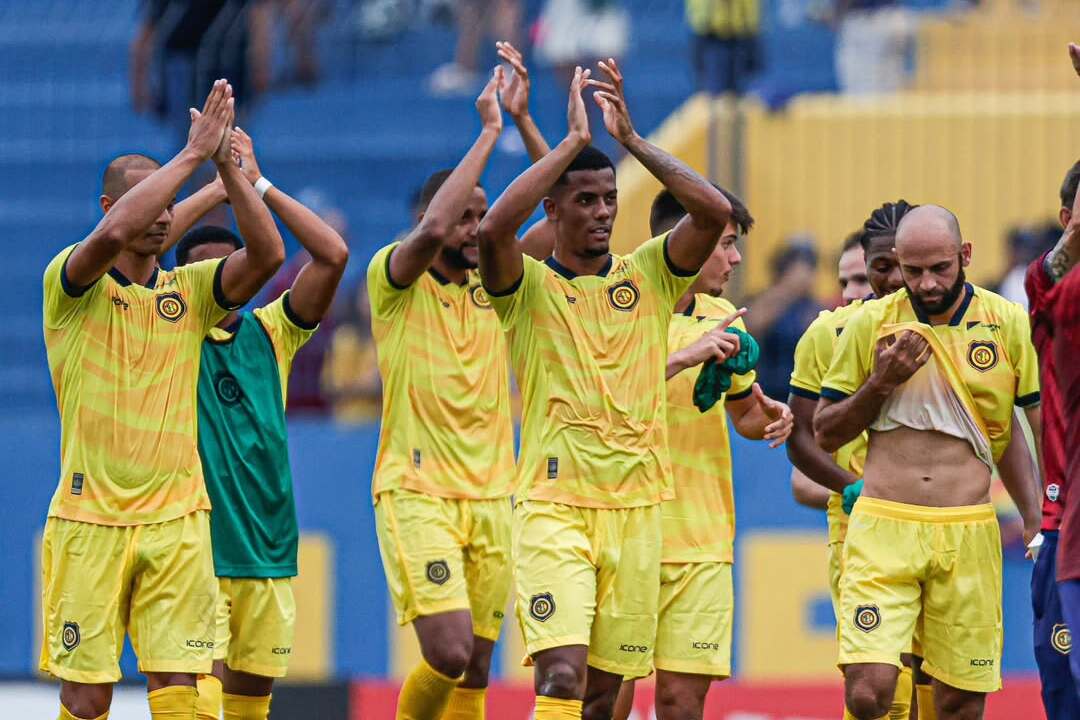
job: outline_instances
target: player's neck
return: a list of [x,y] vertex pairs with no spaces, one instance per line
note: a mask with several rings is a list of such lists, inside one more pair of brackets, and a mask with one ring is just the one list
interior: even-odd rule
[[596,257],[592,256],[576,255],[557,245],[554,249],[552,255],[556,262],[577,276],[599,275],[611,261],[611,254],[607,253]]
[[460,285],[466,284],[467,276],[467,269],[454,267],[444,262],[441,258],[437,257],[431,264],[431,269],[453,284]]
[[675,305],[674,312],[677,314],[685,312],[694,300],[695,293],[691,291],[681,296]]
[[130,281],[134,284],[145,285],[150,279],[158,265],[158,259],[151,255],[140,255],[124,250],[116,259],[114,267]]

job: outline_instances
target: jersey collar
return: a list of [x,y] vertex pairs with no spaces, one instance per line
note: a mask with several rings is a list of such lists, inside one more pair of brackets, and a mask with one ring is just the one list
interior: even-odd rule
[[[428,271],[431,275],[439,284],[444,286],[454,284],[450,279],[445,276],[433,267],[429,267]],[[466,271],[466,280],[459,286],[464,286],[468,284],[469,273]]]
[[692,296],[691,300],[688,306],[683,310],[681,314],[687,317],[692,317],[696,306],[696,295]]
[[[965,285],[964,296],[963,300],[948,322],[948,326],[959,326],[974,296],[974,288],[969,281]],[[914,302],[911,302],[909,291],[909,301],[916,316],[919,322],[926,324],[931,324],[929,319]]]
[[[575,279],[578,275],[557,261],[552,254],[544,261],[546,265],[560,275],[569,280]],[[606,277],[612,268],[613,262],[613,257],[610,253],[605,264],[597,274],[600,277]]]
[[[125,287],[135,284],[115,267],[109,269],[108,274],[120,285]],[[158,276],[159,268],[155,267],[149,279],[144,287],[153,290],[156,286],[156,281]]]

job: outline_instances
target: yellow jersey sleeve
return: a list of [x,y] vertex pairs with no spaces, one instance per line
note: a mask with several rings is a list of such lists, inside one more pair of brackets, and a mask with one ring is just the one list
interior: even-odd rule
[[276,300],[252,312],[269,337],[274,350],[281,384],[283,403],[287,395],[287,384],[294,357],[299,350],[314,334],[320,326],[306,323],[294,314],[289,304],[290,291],[286,291]]
[[653,286],[658,293],[662,303],[673,309],[675,304],[689,288],[697,276],[697,272],[685,273],[674,266],[668,253],[669,232],[649,240],[638,247],[629,257],[630,262]]
[[848,323],[839,336],[829,368],[822,381],[820,395],[828,400],[840,401],[853,394],[866,380],[872,372],[874,349],[876,345],[876,332],[880,321],[877,314],[867,309],[856,314]]
[[391,279],[389,269],[391,255],[401,242],[395,242],[383,248],[377,252],[370,262],[367,271],[367,286],[372,315],[381,318],[390,318],[403,308],[408,297],[411,286],[400,286]]
[[1012,304],[1006,321],[1007,343],[1007,350],[1016,374],[1017,382],[1015,397],[1015,404],[1021,407],[1030,407],[1040,403],[1040,390],[1038,357],[1032,342],[1030,322],[1026,314],[1019,305]]
[[88,287],[80,288],[72,286],[66,275],[66,264],[69,257],[78,245],[74,244],[65,248],[53,258],[46,268],[43,278],[43,316],[45,325],[50,328],[59,329],[66,325],[82,308],[91,303],[102,286],[100,279]]
[[820,396],[823,380],[831,365],[836,339],[834,325],[831,321],[832,311],[823,311],[806,330],[796,346],[793,371],[790,380],[790,390],[792,394],[815,400]]
[[509,329],[516,325],[526,312],[536,293],[538,287],[542,282],[546,271],[543,264],[528,255],[523,255],[523,269],[522,276],[517,283],[501,293],[494,293],[487,291],[489,300],[505,329]]

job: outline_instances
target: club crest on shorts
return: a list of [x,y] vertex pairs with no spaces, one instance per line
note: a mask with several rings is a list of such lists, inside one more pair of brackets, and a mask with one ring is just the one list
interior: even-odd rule
[[628,312],[632,310],[636,305],[640,297],[639,291],[635,284],[630,280],[624,280],[608,288],[607,292],[610,304],[617,310]]
[[544,622],[554,614],[556,608],[552,593],[546,592],[533,595],[530,600],[529,607],[529,612],[532,617],[540,622]]
[[995,367],[998,361],[998,352],[995,342],[974,341],[969,344],[967,359],[970,365],[981,372],[985,372]]
[[481,285],[475,285],[468,290],[472,302],[478,307],[484,309],[491,309],[491,304],[487,293]]
[[856,627],[861,630],[868,633],[877,628],[881,622],[881,617],[879,608],[875,605],[861,605],[856,607],[853,620]]
[[450,569],[446,560],[435,560],[427,563],[426,568],[426,576],[428,580],[437,585],[442,585],[446,583],[450,577]]
[[1052,629],[1050,639],[1053,648],[1063,655],[1068,655],[1071,650],[1071,632],[1066,624],[1055,624]]
[[67,651],[72,651],[80,644],[81,636],[78,622],[66,621],[63,626],[61,639],[63,646]]
[[182,296],[176,292],[172,292],[159,295],[156,298],[156,312],[161,318],[174,323],[179,321],[187,312],[187,306]]

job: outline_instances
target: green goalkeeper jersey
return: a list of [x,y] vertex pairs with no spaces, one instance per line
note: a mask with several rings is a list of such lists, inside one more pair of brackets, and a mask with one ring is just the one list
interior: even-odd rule
[[289,577],[297,575],[298,532],[288,452],[285,407],[288,377],[295,354],[318,328],[304,324],[290,309],[287,292],[269,305],[244,314],[228,329],[214,328],[203,342],[198,390],[198,444],[211,505],[212,539],[216,576],[259,578]]

